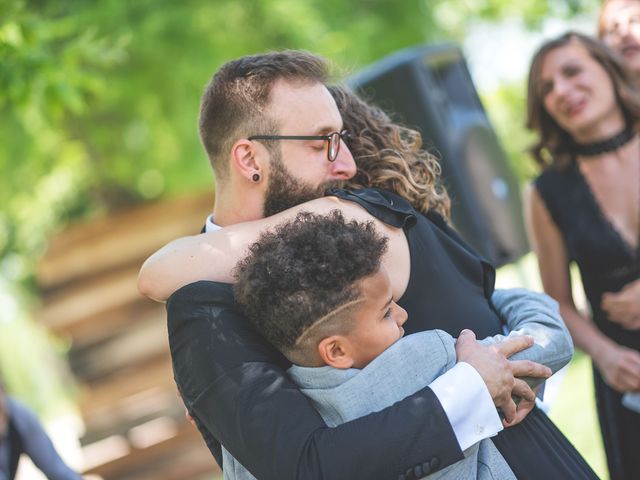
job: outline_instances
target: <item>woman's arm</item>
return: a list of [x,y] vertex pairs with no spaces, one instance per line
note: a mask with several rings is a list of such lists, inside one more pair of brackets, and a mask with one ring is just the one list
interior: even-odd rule
[[559,303],[561,314],[572,336],[575,345],[591,356],[608,384],[617,390],[621,391],[640,390],[640,353],[617,344],[599,331],[590,320],[578,312],[572,297],[568,258],[565,244],[560,231],[554,222],[537,190],[532,185],[527,189],[525,217],[529,240],[536,255],[544,290]]
[[366,210],[356,203],[329,196],[307,202],[267,218],[231,225],[218,231],[176,239],[160,249],[145,261],[138,275],[138,289],[143,295],[158,301],[165,301],[173,292],[186,285],[201,280],[208,280],[229,283],[233,281],[233,270],[238,261],[246,256],[248,247],[257,240],[260,234],[287,220],[293,219],[299,212],[308,211],[320,214],[327,214],[334,210],[340,210],[346,219],[373,223],[380,234],[386,236],[389,241],[389,247],[382,260],[389,274],[395,298],[399,298],[406,288],[409,277],[409,252],[407,240],[402,229],[390,226],[370,215]]

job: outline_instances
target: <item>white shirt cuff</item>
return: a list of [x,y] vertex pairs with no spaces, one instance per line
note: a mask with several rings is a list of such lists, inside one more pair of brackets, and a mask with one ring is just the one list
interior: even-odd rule
[[434,380],[429,386],[438,398],[451,424],[460,447],[463,451],[482,440],[495,435],[504,429],[494,404],[482,378],[472,366],[464,362],[458,362],[453,368]]

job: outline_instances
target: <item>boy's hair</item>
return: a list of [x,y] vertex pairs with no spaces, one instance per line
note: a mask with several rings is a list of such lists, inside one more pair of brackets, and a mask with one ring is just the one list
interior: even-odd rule
[[387,239],[376,232],[373,222],[346,221],[339,211],[335,210],[326,215],[301,212],[294,219],[279,225],[272,231],[264,233],[249,249],[249,255],[238,263],[234,272],[236,279],[234,290],[236,299],[258,332],[277,348],[292,362],[301,365],[312,365],[318,342],[329,335],[350,333],[352,322],[347,321],[360,294],[359,281],[376,273],[380,268],[382,256],[387,248]]
[[229,168],[227,157],[232,145],[240,138],[256,135],[276,134],[278,127],[276,120],[269,117],[266,111],[274,83],[280,79],[301,83],[326,83],[328,76],[327,64],[324,59],[305,51],[287,50],[242,57],[226,63],[216,73],[206,88],[201,101],[199,124],[200,137],[218,179],[225,179],[228,175]]

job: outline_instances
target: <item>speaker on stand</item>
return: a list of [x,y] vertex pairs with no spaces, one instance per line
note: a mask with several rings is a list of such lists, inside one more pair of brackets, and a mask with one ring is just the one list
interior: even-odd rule
[[409,127],[418,129],[422,134],[425,147],[433,145],[439,154],[444,183],[452,200],[452,223],[461,236],[482,255],[497,267],[516,260],[529,250],[522,218],[522,208],[518,182],[509,165],[477,94],[461,50],[453,44],[440,44],[415,47],[395,53],[351,77],[347,82],[365,99],[374,103]]

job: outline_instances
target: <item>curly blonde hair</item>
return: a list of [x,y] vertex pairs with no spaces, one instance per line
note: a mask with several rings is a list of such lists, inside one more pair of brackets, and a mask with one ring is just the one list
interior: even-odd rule
[[441,168],[436,157],[422,148],[422,138],[419,132],[394,123],[382,110],[365,102],[344,86],[329,86],[329,90],[334,98],[344,121],[344,128],[352,134],[348,144],[357,165],[357,174],[345,183],[345,187],[354,189],[372,187],[388,190],[404,198],[417,210],[423,213],[433,209],[448,219],[450,212],[450,201],[446,189],[440,183]]

